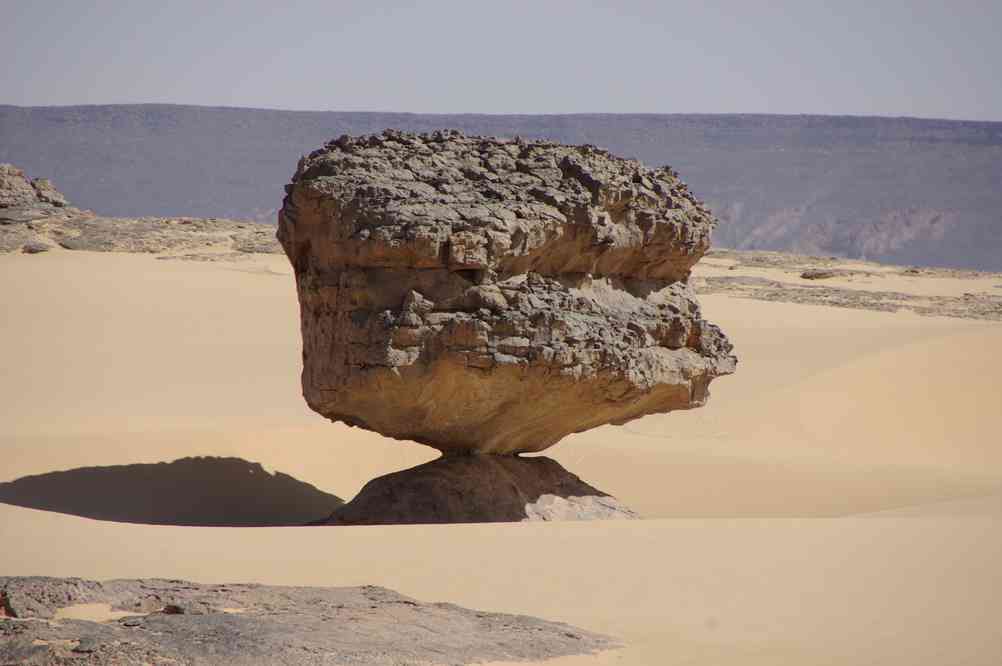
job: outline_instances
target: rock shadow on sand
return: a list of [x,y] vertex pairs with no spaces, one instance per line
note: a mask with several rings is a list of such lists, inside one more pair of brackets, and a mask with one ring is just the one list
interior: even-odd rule
[[344,525],[472,523],[637,518],[636,514],[613,497],[591,486],[550,458],[540,456],[524,457],[473,454],[443,457],[416,467],[379,477],[368,482],[354,499],[335,510],[329,518],[315,524]]
[[23,477],[0,485],[0,502],[18,506],[110,521],[166,525],[234,527],[303,525],[318,520],[343,503],[341,499],[286,474],[268,472],[260,464],[233,457],[187,457],[167,463],[88,467]]

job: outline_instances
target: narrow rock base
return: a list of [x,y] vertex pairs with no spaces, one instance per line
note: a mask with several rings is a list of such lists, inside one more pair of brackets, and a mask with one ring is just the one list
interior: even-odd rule
[[366,484],[352,501],[336,509],[326,523],[340,525],[500,522],[637,518],[636,514],[614,498],[586,483],[550,458],[483,455],[447,456],[413,468],[376,478]]

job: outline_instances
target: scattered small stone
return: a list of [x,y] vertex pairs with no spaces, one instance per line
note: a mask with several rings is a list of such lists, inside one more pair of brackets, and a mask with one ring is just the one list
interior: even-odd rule
[[811,280],[819,280],[828,279],[840,276],[843,272],[830,269],[809,269],[804,271],[800,275],[801,278]]
[[47,252],[52,249],[51,245],[44,243],[33,241],[25,244],[22,248],[22,252],[25,254],[35,254]]
[[78,644],[72,648],[72,652],[86,654],[95,652],[101,645],[100,641],[91,636],[85,636],[80,638]]

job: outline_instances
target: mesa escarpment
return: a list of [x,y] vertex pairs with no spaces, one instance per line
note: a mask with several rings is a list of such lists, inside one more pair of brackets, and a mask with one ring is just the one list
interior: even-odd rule
[[702,318],[687,277],[709,246],[714,218],[670,168],[652,169],[590,146],[466,136],[450,130],[423,136],[389,130],[374,136],[342,137],[301,160],[280,212],[278,236],[296,272],[303,338],[303,392],[311,408],[325,416],[396,438],[415,440],[449,453],[472,452],[510,454],[545,450],[567,435],[605,424],[621,424],[644,415],[704,405],[712,378],[733,372],[736,360],[722,331]]

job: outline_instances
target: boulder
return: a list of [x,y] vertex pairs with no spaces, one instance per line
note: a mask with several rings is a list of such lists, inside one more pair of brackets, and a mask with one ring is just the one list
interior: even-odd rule
[[669,167],[653,169],[590,146],[567,146],[551,142],[465,136],[453,130],[424,135],[388,131],[377,135],[339,138],[300,160],[279,214],[278,236],[296,274],[303,341],[303,393],[310,407],[328,418],[454,453],[512,454],[545,450],[569,434],[606,424],[621,424],[645,415],[703,406],[711,379],[734,371],[736,362],[724,333],[703,319],[688,280],[691,268],[708,249],[715,218]]

